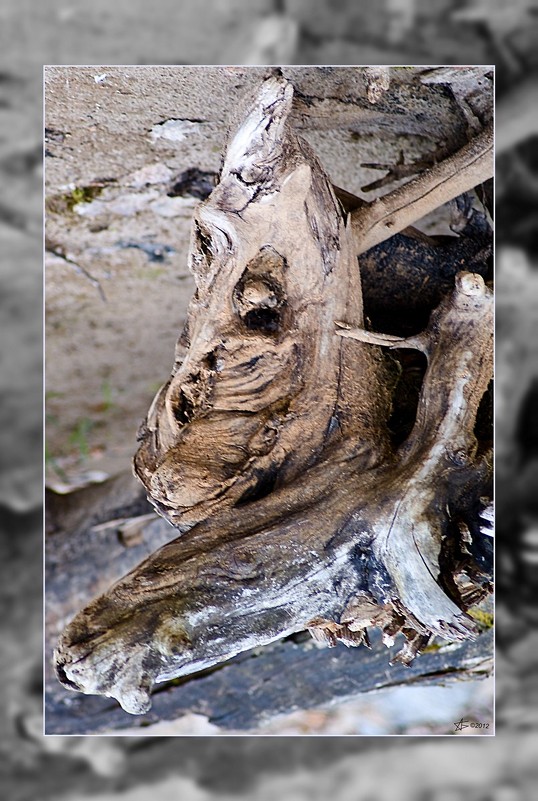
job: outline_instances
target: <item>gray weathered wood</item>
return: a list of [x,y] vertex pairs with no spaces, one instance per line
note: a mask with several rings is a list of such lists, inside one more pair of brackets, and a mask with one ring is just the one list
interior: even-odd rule
[[486,181],[494,175],[494,132],[492,124],[459,151],[407,183],[387,196],[378,199],[367,205],[362,206],[352,213],[352,223],[356,240],[356,251],[359,255],[422,218],[434,206],[439,206]]
[[249,732],[283,714],[351,700],[362,694],[400,686],[423,685],[446,685],[460,680],[478,679],[491,673],[492,630],[471,641],[454,643],[449,647],[425,652],[409,667],[399,664],[387,666],[388,652],[377,636],[373,642],[371,651],[365,647],[349,648],[339,643],[335,648],[317,648],[310,638],[291,639],[242,655],[212,671],[188,677],[175,683],[164,684],[153,696],[152,710],[135,719],[109,700],[81,695],[74,696],[60,687],[54,687],[47,697],[46,729],[49,734],[100,734],[124,728],[140,727],[141,733],[148,724],[174,720],[188,713],[201,714],[224,731]]

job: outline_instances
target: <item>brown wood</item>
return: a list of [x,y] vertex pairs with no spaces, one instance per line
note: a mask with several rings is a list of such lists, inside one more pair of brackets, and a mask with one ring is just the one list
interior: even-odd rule
[[191,262],[198,288],[189,308],[187,324],[182,341],[189,346],[185,356],[179,356],[170,379],[157,396],[140,434],[141,442],[134,468],[161,512],[176,525],[197,522],[224,507],[246,502],[294,480],[306,469],[320,460],[329,448],[349,439],[364,443],[364,466],[380,461],[387,447],[382,428],[389,402],[385,377],[376,350],[355,348],[334,336],[334,319],[345,319],[356,325],[362,324],[362,296],[352,236],[331,186],[311,148],[286,125],[293,94],[291,84],[277,79],[268,82],[230,144],[218,187],[194,214]]
[[[435,634],[451,641],[476,638],[479,629],[466,611],[491,589],[486,569],[475,557],[481,542],[480,513],[487,504],[492,467],[490,449],[475,433],[477,415],[492,374],[493,297],[480,274],[459,272],[452,292],[441,301],[424,332],[407,338],[365,331],[354,231],[314,153],[287,125],[294,91],[288,81],[275,77],[266,80],[228,149],[219,185],[195,214],[190,262],[198,284],[172,374],[157,396],[142,428],[134,467],[158,511],[183,531],[80,611],[62,633],[56,653],[57,676],[68,688],[115,697],[130,714],[147,713],[153,684],[205,670],[233,656],[306,629],[323,642],[356,645],[367,642],[367,628],[379,627],[388,646],[400,632],[406,642],[396,659],[407,665]],[[382,353],[384,348],[418,348],[428,359],[415,422],[409,437],[397,448],[391,444],[388,425],[394,382]]]

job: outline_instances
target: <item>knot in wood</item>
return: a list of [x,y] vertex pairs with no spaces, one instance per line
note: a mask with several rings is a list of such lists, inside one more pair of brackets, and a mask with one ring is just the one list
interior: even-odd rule
[[456,285],[458,290],[467,296],[483,296],[485,293],[485,284],[483,278],[478,273],[462,272],[456,276]]
[[452,464],[458,467],[464,467],[468,465],[470,461],[469,455],[466,449],[462,448],[457,449],[448,451],[448,458]]

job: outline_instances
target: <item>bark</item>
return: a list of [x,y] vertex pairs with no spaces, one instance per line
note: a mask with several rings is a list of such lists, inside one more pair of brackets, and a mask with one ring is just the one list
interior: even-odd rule
[[[190,262],[198,284],[181,345],[188,347],[184,358],[178,353],[171,377],[158,394],[142,428],[134,467],[158,511],[183,532],[85,607],[63,631],[56,653],[56,672],[65,687],[116,698],[128,713],[148,712],[153,684],[208,669],[235,655],[306,629],[328,644],[367,644],[367,628],[379,627],[388,646],[400,632],[406,642],[396,659],[407,665],[435,634],[449,640],[474,639],[479,630],[467,610],[488,592],[487,550],[479,519],[487,504],[491,474],[491,453],[475,434],[477,417],[492,374],[493,292],[478,273],[459,272],[452,292],[441,301],[423,332],[407,338],[365,331],[354,230],[316,156],[286,122],[292,106],[292,85],[280,78],[267,79],[229,147],[219,185],[195,213]],[[393,386],[382,349],[420,349],[428,361],[412,433],[397,449],[391,443],[388,424]]]

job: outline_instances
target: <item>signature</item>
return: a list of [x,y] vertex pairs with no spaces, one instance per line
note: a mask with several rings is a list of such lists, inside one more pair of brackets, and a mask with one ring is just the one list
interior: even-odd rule
[[474,721],[469,721],[463,718],[459,721],[454,723],[455,731],[462,731],[467,728],[476,729],[489,729],[489,723],[485,723]]

